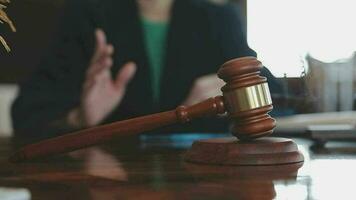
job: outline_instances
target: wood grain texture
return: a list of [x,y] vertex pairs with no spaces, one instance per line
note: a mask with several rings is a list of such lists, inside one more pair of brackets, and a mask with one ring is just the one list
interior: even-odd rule
[[123,137],[134,135],[147,131],[179,122],[184,123],[188,122],[198,117],[222,114],[225,113],[225,110],[222,97],[215,97],[195,105],[189,107],[181,106],[174,110],[155,114],[136,118],[117,122],[88,129],[50,139],[37,143],[28,145],[12,155],[9,160],[13,162],[18,162],[56,154],[64,153],[102,143],[118,136]]
[[254,57],[243,57],[228,61],[221,66],[218,72],[218,76],[226,82],[226,84],[222,89],[223,95],[225,98],[225,102],[229,115],[229,116],[233,123],[232,134],[241,140],[250,140],[272,134],[276,124],[275,120],[268,114],[273,108],[272,104],[259,107],[249,110],[236,110],[232,103],[227,103],[229,99],[226,99],[229,94],[239,89],[266,83],[267,79],[264,77],[260,76],[260,71],[263,67],[262,63]]
[[299,151],[297,145],[292,140],[283,138],[260,138],[256,140],[244,142],[232,137],[230,138],[225,138],[202,140],[194,142],[191,149],[186,152],[185,160],[189,162],[220,165],[279,165],[284,164],[299,163],[304,161],[304,157]]
[[[9,139],[0,138],[0,185],[4,187],[25,188],[30,190],[32,199],[37,200],[89,199],[97,200],[138,199],[170,199],[174,200],[181,199],[193,200],[210,199],[237,199],[241,200],[262,199],[331,199],[353,199],[355,192],[350,180],[355,179],[356,157],[356,143],[330,142],[330,151],[326,153],[316,153],[309,151],[311,141],[304,139],[294,139],[307,158],[304,163],[298,163],[290,165],[264,166],[226,166],[197,164],[184,162],[182,155],[187,149],[177,149],[177,145],[182,145],[183,139],[173,140],[166,135],[154,134],[149,140],[145,139],[136,145],[131,145],[137,151],[131,151],[118,145],[110,145],[111,151],[106,151],[107,155],[94,155],[98,162],[88,162],[91,156],[75,159],[64,156],[48,158],[20,164],[9,163],[6,158],[13,150]],[[115,170],[127,174],[126,180],[115,175]],[[189,146],[192,140],[184,140],[185,146]],[[112,165],[107,157],[111,157],[116,164]],[[187,138],[193,138],[188,133]],[[207,137],[203,133],[202,138]]]

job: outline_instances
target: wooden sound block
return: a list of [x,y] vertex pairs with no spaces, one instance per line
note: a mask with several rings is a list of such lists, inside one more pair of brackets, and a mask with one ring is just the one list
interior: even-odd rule
[[261,138],[251,141],[240,141],[234,137],[229,137],[227,138],[223,138],[202,140],[194,142],[192,146],[185,155],[185,160],[189,162],[217,165],[250,165],[254,166],[263,165],[277,165],[303,162],[305,157],[300,153],[296,144],[291,139],[271,137]]

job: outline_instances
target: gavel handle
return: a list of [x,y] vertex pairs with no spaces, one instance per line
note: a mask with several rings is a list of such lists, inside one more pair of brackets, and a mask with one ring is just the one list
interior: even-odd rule
[[28,145],[13,154],[9,159],[11,162],[19,162],[36,158],[73,151],[82,148],[87,147],[110,140],[114,137],[121,136],[126,136],[138,134],[147,131],[179,122],[184,123],[188,122],[195,118],[206,116],[213,116],[218,114],[222,114],[226,113],[222,96],[218,96],[189,107],[181,106],[177,107],[175,110],[154,114],[122,121],[116,122],[106,125],[99,126],[83,130],[51,139],[45,140],[38,143]]

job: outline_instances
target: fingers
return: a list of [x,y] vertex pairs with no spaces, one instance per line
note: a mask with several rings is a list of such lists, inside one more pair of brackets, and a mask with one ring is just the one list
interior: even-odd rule
[[110,68],[113,64],[112,55],[114,52],[114,48],[111,44],[107,44],[106,42],[106,38],[105,34],[101,29],[97,29],[95,33],[96,37],[96,46],[94,54],[90,63],[90,65],[87,72],[87,79],[91,79],[98,74],[103,70]]
[[111,68],[113,64],[113,60],[111,56],[112,55],[103,55],[103,57],[99,60],[96,62],[91,64],[87,72],[87,77],[89,78],[93,76],[94,76],[102,71],[106,70]]
[[133,77],[135,73],[137,68],[135,63],[131,62],[130,62],[126,64],[121,68],[116,77],[115,84],[116,88],[121,89],[126,87],[129,82]]
[[103,30],[99,29],[96,29],[95,33],[96,41],[95,51],[92,59],[95,61],[100,58],[102,54],[106,49],[107,42],[106,41],[106,36]]

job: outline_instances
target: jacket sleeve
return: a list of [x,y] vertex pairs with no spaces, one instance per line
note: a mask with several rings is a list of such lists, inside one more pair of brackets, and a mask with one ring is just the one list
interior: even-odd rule
[[85,71],[92,53],[94,39],[93,22],[90,17],[89,9],[80,1],[67,1],[69,2],[65,9],[60,27],[51,48],[38,67],[36,72],[26,81],[21,84],[19,94],[12,107],[12,113],[13,125],[15,132],[15,136],[22,136],[36,140],[55,136],[66,131],[68,127],[55,125],[62,119],[64,119],[68,112],[79,104],[81,89]]
[[[247,56],[257,56],[256,52],[249,47],[240,17],[240,15],[238,7],[231,4],[227,4],[222,6],[216,11],[211,20],[215,22],[211,23],[215,26],[211,27],[216,31],[216,40],[218,43],[220,55],[222,59],[222,63],[234,58],[242,57]],[[279,94],[283,93],[283,88],[281,84],[272,74],[265,66],[260,73],[268,79],[269,86],[272,94]]]

